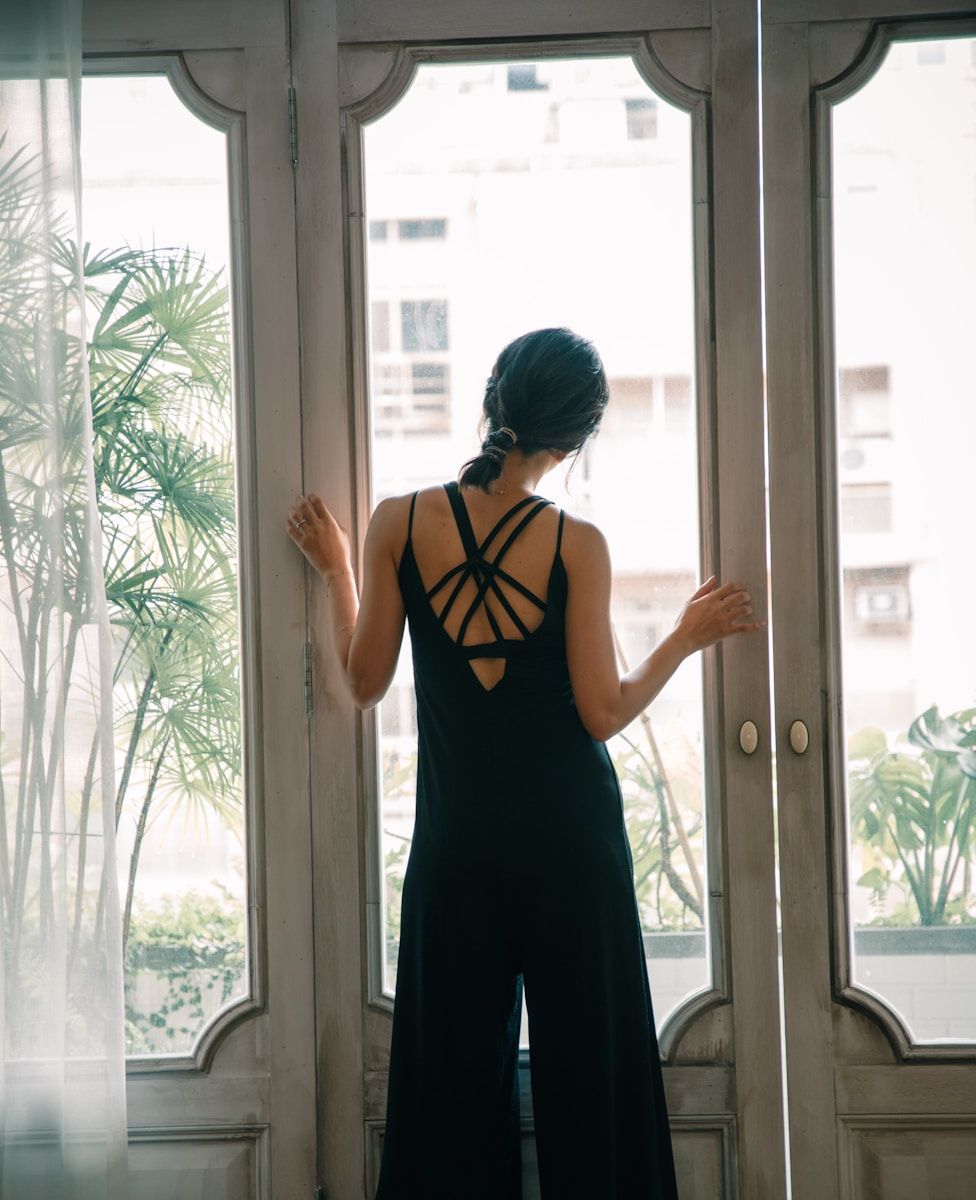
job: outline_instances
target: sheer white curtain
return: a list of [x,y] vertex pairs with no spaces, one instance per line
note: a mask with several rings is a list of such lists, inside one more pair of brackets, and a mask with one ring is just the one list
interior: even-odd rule
[[112,663],[94,491],[79,236],[78,124],[81,54],[81,0],[0,0],[0,922],[0,1003],[4,1033],[0,1078],[0,1195],[21,1200],[113,1200],[126,1194],[126,1142],[121,935],[116,882],[112,726]]

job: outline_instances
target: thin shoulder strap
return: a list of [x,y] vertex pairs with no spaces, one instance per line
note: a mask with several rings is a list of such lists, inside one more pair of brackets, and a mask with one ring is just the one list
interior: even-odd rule
[[561,543],[563,532],[565,511],[560,508],[559,513],[557,535],[554,558],[558,559],[561,549]]
[[456,481],[450,481],[445,487],[465,554],[468,560],[479,557],[479,549],[466,507],[460,494],[460,490]]
[[412,496],[409,513],[407,544],[411,543],[412,539],[412,531],[414,518],[414,514],[418,492],[415,491]]
[[[488,549],[505,526],[511,522],[514,517],[528,506],[534,503],[540,508],[545,507],[552,502],[543,500],[537,496],[525,497],[506,511],[499,519],[480,545],[475,536],[468,511],[455,480],[444,485],[448,496],[466,555],[469,560],[483,558]],[[516,534],[527,524],[534,511],[528,519],[524,519],[519,525]],[[506,550],[514,537],[506,543]]]

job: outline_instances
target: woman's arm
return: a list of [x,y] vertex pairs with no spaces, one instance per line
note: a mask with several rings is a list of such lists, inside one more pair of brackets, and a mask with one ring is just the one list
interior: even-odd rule
[[395,672],[402,639],[405,615],[397,576],[399,555],[406,539],[410,497],[399,497],[380,502],[367,528],[364,550],[362,602],[357,594],[348,539],[317,494],[301,498],[290,511],[286,531],[326,584],[330,623],[339,667],[355,704],[364,709],[375,705],[385,695]]
[[686,603],[672,630],[639,665],[622,678],[619,671],[610,618],[611,565],[606,540],[590,523],[567,519],[562,551],[568,579],[566,618],[567,657],[575,702],[584,727],[596,740],[605,741],[624,728],[651,703],[686,657],[728,636],[760,629],[766,623],[747,620],[752,614],[750,595],[739,583],[717,584],[714,576],[705,582]]

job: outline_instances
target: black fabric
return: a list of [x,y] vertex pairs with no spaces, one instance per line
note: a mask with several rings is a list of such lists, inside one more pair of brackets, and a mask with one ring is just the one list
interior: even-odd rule
[[[416,682],[419,748],[416,826],[404,885],[386,1132],[377,1200],[517,1200],[521,1195],[517,1051],[523,987],[528,1008],[533,1108],[543,1200],[677,1200],[661,1073],[619,786],[605,746],[589,737],[575,709],[566,659],[564,618],[568,582],[557,544],[546,597],[534,597],[542,623],[522,637],[462,648],[449,636],[432,602],[453,581],[474,576],[483,596],[503,577],[504,549],[547,504],[538,498],[517,504],[478,547],[457,485],[447,485],[467,558],[427,592],[413,555],[413,521],[400,566],[400,583],[410,627]],[[501,682],[486,690],[469,665],[476,654],[507,659]]]

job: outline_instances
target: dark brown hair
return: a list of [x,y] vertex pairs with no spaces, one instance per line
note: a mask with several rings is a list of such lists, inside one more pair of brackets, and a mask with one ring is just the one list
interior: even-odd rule
[[501,351],[485,390],[483,427],[485,436],[480,453],[465,464],[460,475],[461,485],[486,489],[501,475],[506,453],[516,444],[527,457],[540,450],[577,452],[600,424],[610,394],[601,358],[590,342],[564,327],[532,331],[514,340]]

